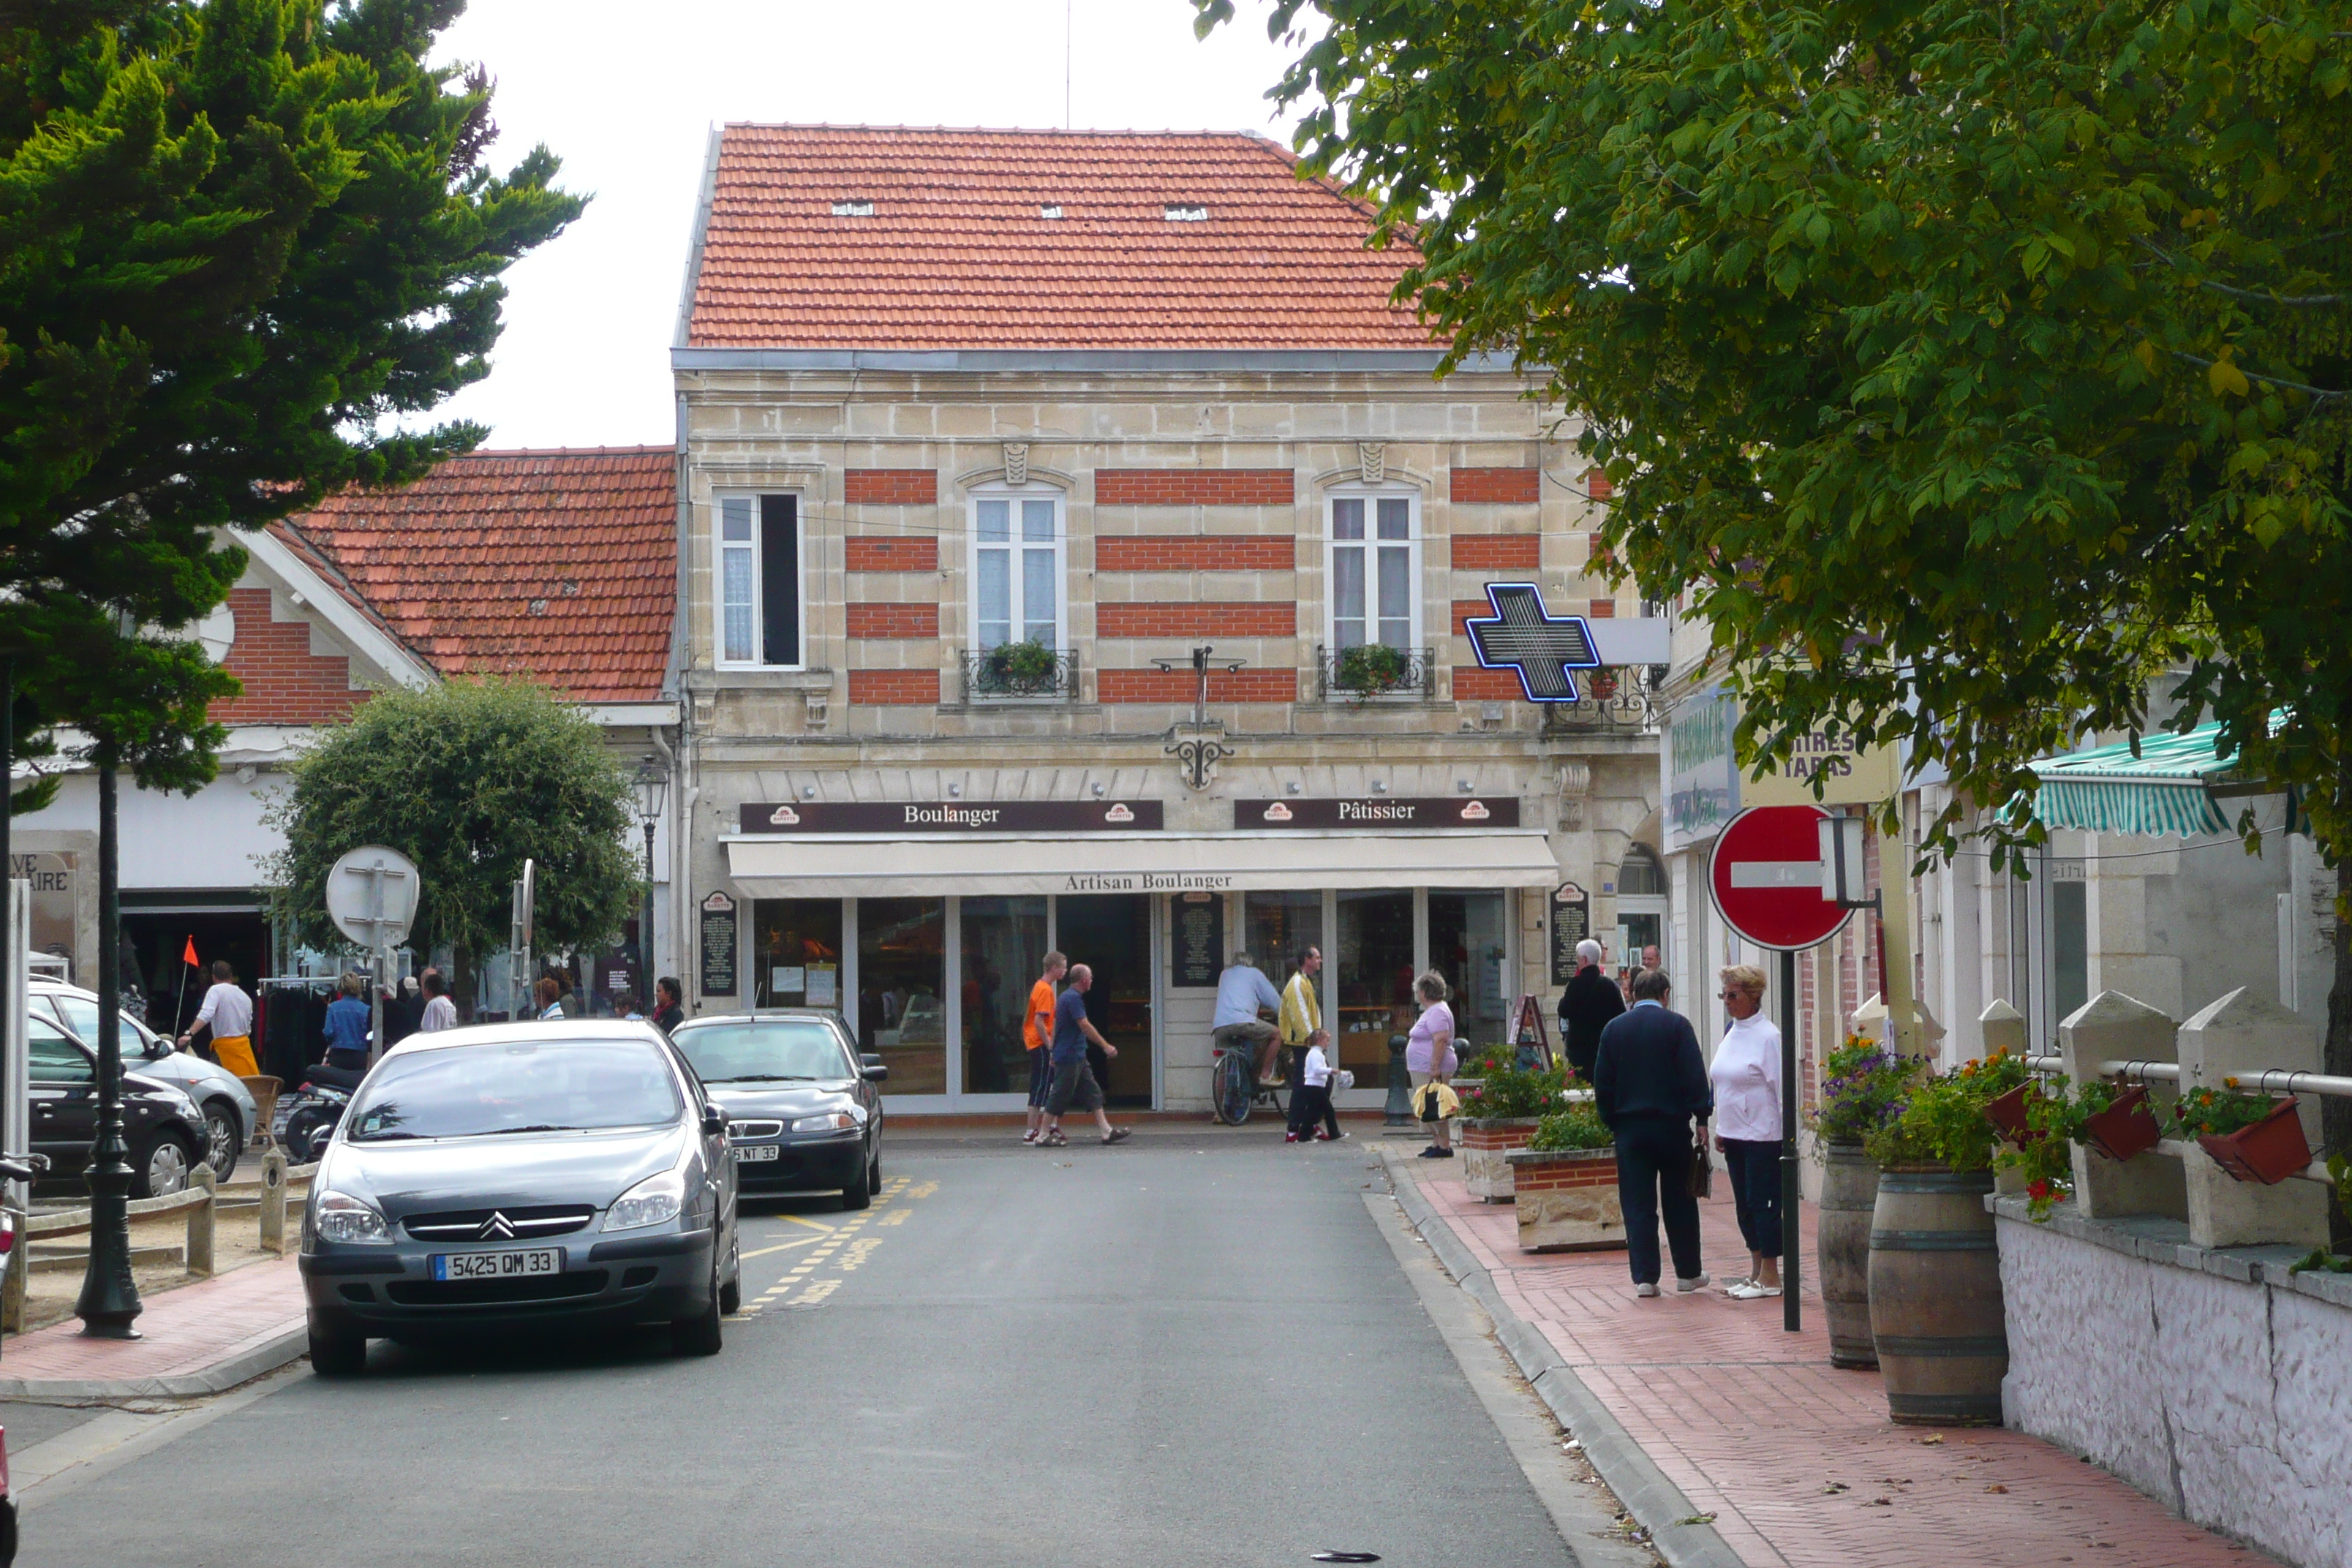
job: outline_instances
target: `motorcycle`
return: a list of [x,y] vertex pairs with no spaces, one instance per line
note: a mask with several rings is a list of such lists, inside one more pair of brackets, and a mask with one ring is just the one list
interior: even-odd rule
[[336,1068],[322,1063],[310,1067],[303,1083],[290,1095],[279,1100],[273,1120],[272,1136],[294,1164],[315,1163],[323,1153],[341,1119],[363,1073],[357,1070]]

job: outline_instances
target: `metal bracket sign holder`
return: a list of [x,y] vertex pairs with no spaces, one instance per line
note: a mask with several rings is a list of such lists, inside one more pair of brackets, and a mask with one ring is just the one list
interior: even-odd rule
[[415,865],[397,851],[372,844],[348,851],[336,862],[327,879],[326,900],[331,916],[344,935],[369,950],[372,957],[370,1065],[383,1051],[383,994],[392,950],[406,940],[421,894],[421,876]]
[[[1192,649],[1189,665],[1196,679],[1192,720],[1175,723],[1166,733],[1163,752],[1175,757],[1188,786],[1196,792],[1206,789],[1210,773],[1219,761],[1235,752],[1223,742],[1223,726],[1206,716],[1213,645],[1202,645]],[[1178,660],[1156,658],[1150,661],[1165,672],[1184,667]],[[1245,660],[1216,661],[1227,674],[1244,668]]]

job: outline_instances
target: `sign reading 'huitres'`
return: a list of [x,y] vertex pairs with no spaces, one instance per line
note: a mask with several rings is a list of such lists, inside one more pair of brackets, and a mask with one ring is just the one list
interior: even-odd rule
[[1236,830],[1328,829],[1404,832],[1454,828],[1514,828],[1519,826],[1519,801],[1515,798],[1371,796],[1315,799],[1234,800],[1234,824]]
[[740,806],[740,831],[747,835],[889,834],[893,835],[1005,832],[1114,832],[1155,831],[1163,828],[1162,804],[1158,800],[996,802],[948,800],[875,803],[751,803]]

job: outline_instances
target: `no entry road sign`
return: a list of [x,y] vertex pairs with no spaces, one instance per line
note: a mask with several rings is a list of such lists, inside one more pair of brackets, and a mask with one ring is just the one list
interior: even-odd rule
[[1719,835],[1709,861],[1710,883],[1715,908],[1737,934],[1758,946],[1779,951],[1802,950],[1821,943],[1842,929],[1853,912],[1823,895],[1819,823],[1830,814],[1811,805],[1753,806],[1736,815]]

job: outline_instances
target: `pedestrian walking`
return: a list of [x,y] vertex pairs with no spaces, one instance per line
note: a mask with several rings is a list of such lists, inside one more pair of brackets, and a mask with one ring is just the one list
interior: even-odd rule
[[437,1032],[457,1026],[458,1020],[454,1003],[448,995],[447,981],[436,968],[427,968],[421,978],[421,985],[426,1000],[417,1026],[418,1033]]
[[1069,967],[1067,957],[1057,950],[1045,954],[1039,978],[1033,984],[1024,1013],[1023,1033],[1029,1071],[1026,1124],[1023,1142],[1034,1144],[1046,1134],[1046,1109],[1054,1085],[1053,1053],[1057,993]]
[[327,1041],[326,1065],[341,1069],[362,1070],[367,1067],[368,1039],[372,1026],[371,1008],[365,995],[366,979],[359,973],[347,972],[340,979],[338,998],[328,1006],[322,1031]]
[[1275,1067],[1282,1036],[1278,1027],[1260,1017],[1261,1008],[1280,1014],[1283,1000],[1246,952],[1235,952],[1228,967],[1221,973],[1213,1020],[1213,1039],[1219,1044],[1257,1047],[1259,1083],[1270,1086],[1281,1082]]
[[563,992],[560,982],[553,973],[543,974],[534,983],[532,1001],[534,1019],[542,1020],[560,1020],[567,1016],[562,1005]]
[[1721,998],[1731,1021],[1710,1065],[1716,1148],[1724,1153],[1739,1228],[1751,1258],[1750,1275],[1727,1284],[1726,1294],[1743,1300],[1782,1295],[1780,1264],[1783,1242],[1780,1163],[1783,1138],[1781,1079],[1782,1043],[1779,1030],[1760,1012],[1767,982],[1763,970],[1752,965],[1736,965],[1721,970]]
[[1602,1030],[1592,1082],[1595,1110],[1614,1135],[1621,1201],[1636,1295],[1657,1297],[1661,1274],[1658,1226],[1662,1216],[1680,1291],[1695,1291],[1709,1282],[1703,1269],[1698,1206],[1690,1188],[1691,1163],[1696,1151],[1691,1124],[1705,1125],[1713,1110],[1706,1068],[1689,1021],[1664,1007],[1672,985],[1663,969],[1648,969],[1634,982],[1634,1005]]
[[551,972],[559,988],[559,1005],[562,1017],[577,1019],[585,1016],[585,1004],[577,993],[571,976],[567,970],[558,969]]
[[[1415,994],[1423,1009],[1408,1034],[1406,1061],[1417,1107],[1425,1086],[1441,1105],[1446,1097],[1437,1091],[1448,1084],[1459,1063],[1454,1047],[1455,1023],[1447,1002],[1450,992],[1444,977],[1433,969],[1421,976],[1415,984]],[[1430,1121],[1433,1143],[1421,1153],[1421,1158],[1453,1159],[1447,1120],[1442,1111]]]
[[1051,1050],[1054,1079],[1047,1105],[1047,1131],[1039,1141],[1040,1146],[1066,1146],[1060,1121],[1074,1104],[1093,1114],[1105,1145],[1121,1142],[1132,1134],[1128,1127],[1112,1128],[1105,1113],[1103,1090],[1086,1058],[1089,1040],[1109,1058],[1118,1056],[1117,1048],[1105,1039],[1087,1018],[1084,998],[1093,981],[1089,965],[1075,964],[1067,970],[1067,985],[1055,1001]]
[[682,990],[679,981],[674,977],[660,977],[656,984],[656,1008],[651,1021],[667,1035],[670,1034],[686,1020],[682,1002]]
[[189,1047],[196,1026],[208,1027],[215,1060],[240,1079],[259,1076],[251,1039],[254,1013],[253,1000],[237,985],[234,966],[225,960],[215,960],[211,967],[212,984],[188,1032],[178,1037],[177,1045],[184,1049]]
[[1334,1072],[1327,1051],[1331,1039],[1328,1031],[1318,1027],[1307,1037],[1300,1060],[1300,1086],[1293,1092],[1286,1142],[1337,1141],[1345,1137],[1337,1121],[1331,1088]]
[[1298,953],[1295,972],[1282,991],[1277,1025],[1283,1043],[1302,1051],[1314,1033],[1321,1028],[1319,1003],[1314,981],[1324,963],[1319,949],[1310,945]]
[[1590,1083],[1601,1030],[1627,1009],[1620,986],[1601,971],[1603,951],[1601,942],[1588,938],[1579,942],[1575,951],[1579,967],[1562,994],[1558,1012],[1564,1049],[1570,1065],[1580,1080]]

